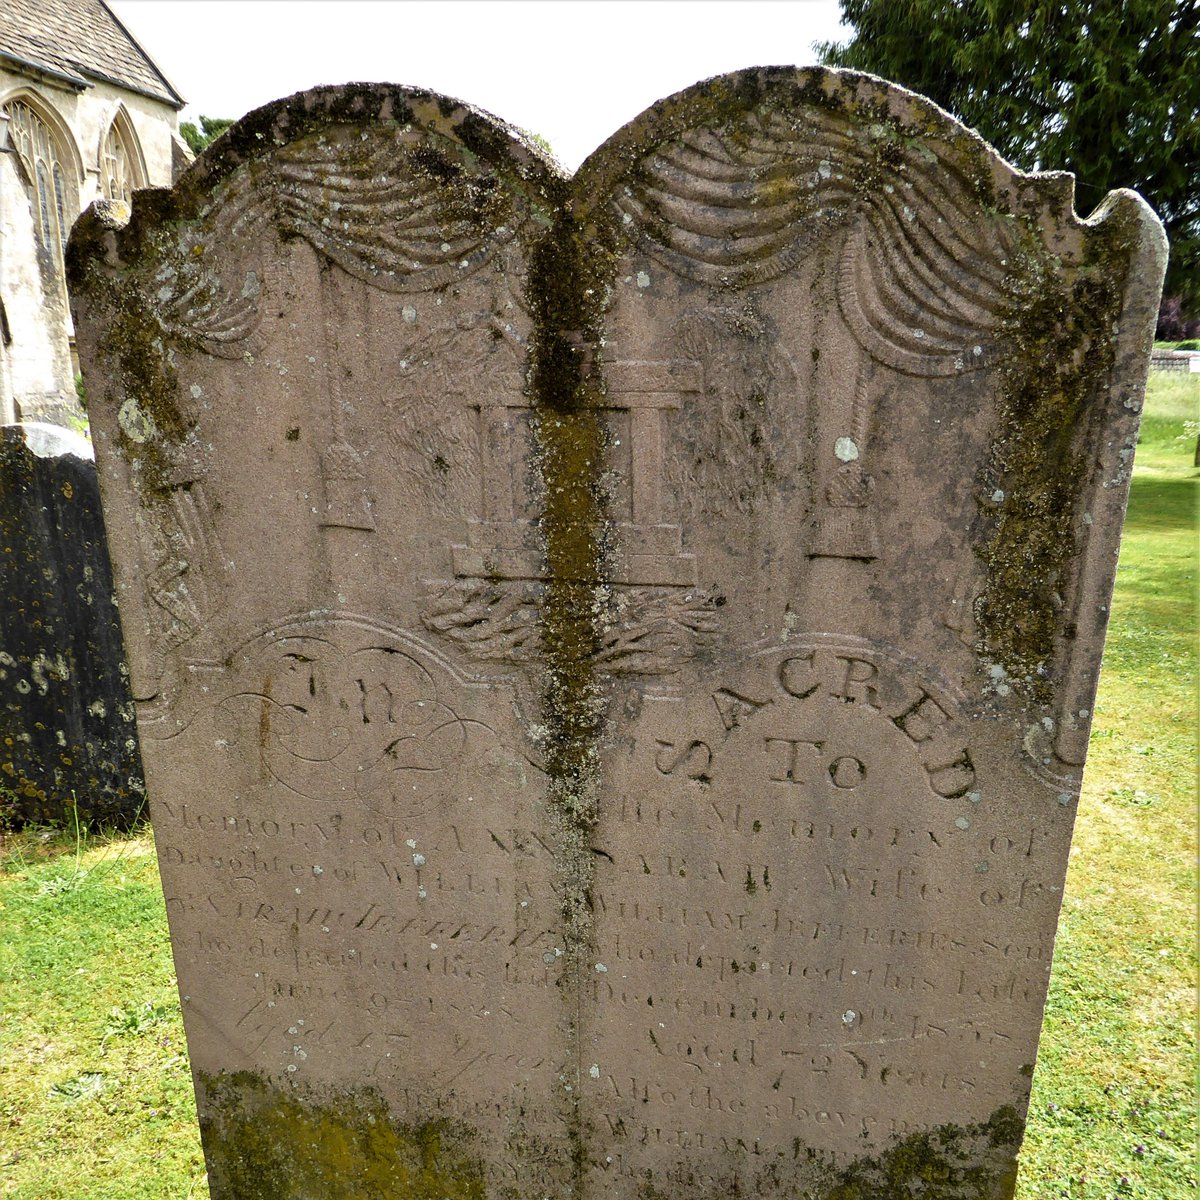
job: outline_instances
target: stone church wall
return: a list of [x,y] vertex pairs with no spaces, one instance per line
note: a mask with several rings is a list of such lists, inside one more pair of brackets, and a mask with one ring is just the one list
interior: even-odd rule
[[[73,331],[67,304],[61,250],[46,247],[38,236],[37,182],[16,150],[17,131],[11,121],[9,142],[15,151],[0,155],[0,411],[0,422],[45,421],[68,426],[82,424],[83,411],[76,394]],[[94,200],[106,197],[104,144],[114,121],[122,132],[133,187],[170,186],[178,154],[177,115],[172,106],[114,85],[98,82],[81,92],[0,68],[0,111],[11,112],[15,104],[24,103],[37,114],[52,137],[66,184],[63,219],[66,230]]]

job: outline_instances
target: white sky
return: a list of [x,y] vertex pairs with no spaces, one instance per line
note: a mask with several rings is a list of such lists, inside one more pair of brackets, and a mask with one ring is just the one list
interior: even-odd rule
[[562,164],[573,170],[601,142],[655,101],[708,76],[749,66],[815,63],[814,42],[842,37],[836,0],[111,0],[111,7],[189,103],[181,117],[238,117],[265,103],[315,85],[362,81],[419,85],[474,103],[510,123],[547,137]]

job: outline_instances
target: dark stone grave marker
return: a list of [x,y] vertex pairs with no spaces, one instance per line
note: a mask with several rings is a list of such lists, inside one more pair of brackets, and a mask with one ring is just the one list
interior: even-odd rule
[[127,827],[143,811],[144,793],[134,714],[114,597],[91,445],[84,437],[52,425],[33,423],[0,427],[0,814],[10,823],[72,823],[74,805],[81,825]]

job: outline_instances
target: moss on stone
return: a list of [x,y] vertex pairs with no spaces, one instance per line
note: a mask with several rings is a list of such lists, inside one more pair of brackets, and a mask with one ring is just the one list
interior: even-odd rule
[[[145,502],[166,498],[170,491],[170,449],[184,440],[188,427],[177,401],[179,382],[168,351],[168,339],[152,307],[130,270],[115,272],[100,265],[99,253],[89,257],[82,251],[88,242],[114,231],[102,214],[86,213],[77,226],[72,238],[69,268],[76,297],[86,297],[95,322],[103,325],[106,333],[98,348],[100,357],[108,362],[108,394],[93,396],[93,405],[109,404],[117,407],[117,425],[122,453],[133,469],[135,484]],[[151,262],[160,254],[172,236],[169,229],[156,235],[142,251]],[[171,351],[186,354],[195,349],[185,336],[175,334],[169,338]],[[169,197],[171,193],[152,193],[156,198]]]
[[724,1200],[730,1197],[787,1197],[791,1200],[946,1200],[1012,1200],[1023,1123],[1015,1109],[1007,1106],[997,1109],[987,1121],[969,1126],[946,1124],[895,1138],[885,1151],[846,1163],[826,1151],[807,1146],[798,1138],[770,1154],[748,1154],[744,1145],[732,1141],[726,1150],[701,1160],[682,1160],[662,1172],[645,1171],[637,1183],[637,1200]]
[[1000,326],[1006,356],[1000,371],[1000,415],[977,500],[986,527],[975,548],[986,569],[985,586],[974,604],[982,656],[1002,667],[1014,686],[1035,702],[1048,703],[1054,689],[1050,673],[1057,638],[1076,636],[1064,613],[1080,520],[1078,499],[1090,482],[1094,422],[1104,419],[1103,403],[1115,352],[1114,330],[1132,251],[1130,229],[1113,220],[1087,231],[1080,263],[1066,267],[1046,250],[1036,229],[1030,229],[1013,270],[1011,299]]
[[213,1200],[486,1200],[485,1168],[473,1152],[473,1134],[468,1128],[442,1118],[416,1124],[393,1121],[382,1099],[370,1089],[317,1096],[298,1086],[274,1084],[256,1073],[244,1071],[234,1074],[200,1075],[200,1121]]
[[[565,187],[559,200],[560,216],[531,249],[527,300],[533,320],[529,380],[534,407],[535,465],[542,502],[540,530],[547,576],[542,599],[541,642],[543,657],[542,715],[546,733],[544,753],[555,833],[563,943],[562,977],[569,996],[579,987],[592,943],[592,832],[598,811],[599,743],[605,717],[605,698],[594,667],[605,620],[603,596],[611,536],[604,495],[606,429],[600,412],[604,391],[599,362],[603,328],[603,302],[615,268],[611,237],[602,229],[581,226],[568,209]],[[585,1134],[577,1098],[569,1103],[568,1127],[576,1176],[583,1172]],[[567,1004],[567,1023],[575,1022],[575,1005]]]
[[1007,1105],[995,1111],[986,1123],[965,1127],[949,1124],[905,1136],[877,1157],[860,1160],[842,1171],[834,1186],[820,1193],[821,1200],[909,1200],[918,1195],[924,1200],[1011,1200],[1015,1186],[1017,1166],[1016,1158],[1024,1126],[1015,1109]]
[[529,300],[534,319],[530,379],[535,408],[536,449],[543,500],[541,530],[549,579],[543,609],[543,645],[547,666],[546,718],[558,735],[547,748],[551,777],[582,782],[593,766],[589,746],[600,728],[591,661],[599,646],[599,625],[595,608],[595,590],[605,576],[606,516],[601,486],[607,435],[599,412],[603,394],[598,359],[602,329],[599,296],[605,286],[598,268],[604,252],[588,242],[568,213],[535,246],[531,263]]

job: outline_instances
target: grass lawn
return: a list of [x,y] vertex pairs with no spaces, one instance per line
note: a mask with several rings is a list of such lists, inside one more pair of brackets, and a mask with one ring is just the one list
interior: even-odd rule
[[1192,466],[1200,415],[1200,376],[1163,373],[1152,376],[1135,468],[1082,799],[1079,809],[1025,1143],[1018,1200],[1126,1197],[1168,1200],[1196,1197],[1195,1012],[1196,963],[1197,517],[1200,471]]
[[22,837],[0,876],[0,1196],[7,1200],[208,1200],[160,881],[151,840],[146,836],[97,845],[79,854],[63,852],[61,839],[44,843]]
[[[1189,1200],[1196,1195],[1194,1075],[1196,650],[1196,514],[1198,470],[1193,468],[1200,376],[1163,375],[1153,378],[1135,474],[1084,791],[1071,862],[1017,1195],[1018,1200],[1107,1200],[1111,1197]],[[159,880],[150,840],[144,836],[77,847],[74,838],[27,834],[11,839],[0,869],[0,1198],[11,1200],[206,1200],[207,1195]]]

